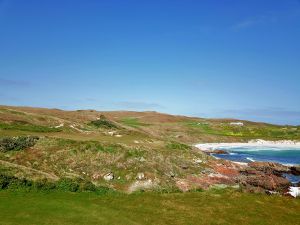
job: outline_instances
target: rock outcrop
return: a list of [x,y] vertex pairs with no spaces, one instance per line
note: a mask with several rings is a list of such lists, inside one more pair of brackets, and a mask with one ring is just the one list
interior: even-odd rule
[[179,189],[183,191],[187,191],[199,188],[203,189],[207,189],[215,185],[234,186],[238,185],[247,191],[253,192],[286,193],[291,185],[288,179],[281,175],[288,173],[292,173],[296,174],[299,172],[298,168],[291,168],[287,166],[282,165],[278,163],[266,162],[254,162],[247,164],[240,164],[225,160],[214,159],[210,161],[211,169],[201,175],[188,176],[184,179],[177,179],[176,184]]
[[264,190],[282,192],[288,189],[290,185],[290,182],[285,178],[276,175],[270,174],[270,175],[262,173],[258,174],[249,176],[246,176],[241,179],[241,183],[245,188],[249,190],[253,190],[253,188],[261,188]]
[[290,169],[289,167],[278,163],[268,162],[252,162],[248,164],[249,167],[258,171],[265,172],[263,173],[270,174],[280,175],[283,173],[290,173]]
[[291,174],[298,176],[300,176],[300,166],[296,167],[297,166],[293,166],[289,169],[291,170]]

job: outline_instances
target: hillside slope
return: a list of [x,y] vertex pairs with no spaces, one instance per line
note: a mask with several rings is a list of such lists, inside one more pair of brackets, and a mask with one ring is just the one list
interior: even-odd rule
[[[199,188],[196,186],[190,185],[191,181],[202,182],[202,176],[211,174],[217,164],[216,160],[198,150],[193,148],[192,144],[203,142],[222,142],[245,141],[258,138],[274,140],[279,139],[291,139],[300,140],[300,127],[278,126],[269,124],[232,120],[216,120],[168,115],[155,112],[129,112],[125,111],[109,112],[100,112],[92,110],[65,111],[57,109],[50,109],[23,107],[0,106],[0,138],[6,137],[29,136],[38,136],[39,140],[32,147],[28,147],[21,150],[0,151],[0,165],[1,173],[32,180],[59,178],[67,178],[88,180],[99,186],[106,186],[114,189],[132,192],[141,189],[163,189],[170,190],[179,187],[184,190],[187,179],[191,188]],[[231,122],[242,122],[243,126]]]

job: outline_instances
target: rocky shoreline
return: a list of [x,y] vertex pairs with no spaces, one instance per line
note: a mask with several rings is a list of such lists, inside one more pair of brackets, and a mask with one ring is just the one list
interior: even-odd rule
[[[277,163],[269,162],[261,162],[239,163],[234,162],[222,159],[210,158],[207,164],[210,168],[202,173],[200,176],[189,176],[185,179],[177,180],[177,185],[182,191],[186,191],[197,188],[206,189],[213,187],[238,187],[245,191],[257,193],[278,194],[295,197],[299,194],[300,188],[300,183],[293,184],[283,175],[287,174],[291,174],[296,176],[300,176],[300,167],[294,166],[288,166]],[[204,151],[207,155],[216,154],[226,154],[226,151],[221,150],[213,151]]]

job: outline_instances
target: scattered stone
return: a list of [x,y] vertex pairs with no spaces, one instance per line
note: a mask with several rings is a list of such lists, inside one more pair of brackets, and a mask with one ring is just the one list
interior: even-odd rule
[[175,138],[182,138],[184,136],[182,135],[175,135]]
[[188,165],[181,165],[181,168],[184,169],[188,169],[189,168]]
[[196,164],[200,164],[204,162],[200,159],[194,159],[194,163]]
[[96,173],[92,175],[92,179],[95,180],[96,180],[100,179],[101,175],[98,173]]
[[114,136],[116,137],[122,137],[122,135],[118,135],[120,134],[116,135]]
[[280,193],[276,191],[272,191],[268,190],[267,189],[266,194],[271,195],[278,195]]
[[224,189],[228,187],[228,185],[224,184],[215,184],[211,186],[211,188],[216,189]]
[[144,157],[142,157],[138,160],[141,162],[145,162],[146,161]]
[[60,128],[64,126],[64,123],[62,123],[58,125],[53,128]]
[[149,180],[141,181],[137,181],[133,183],[133,184],[129,186],[128,191],[130,193],[131,193],[138,190],[143,190],[152,189],[158,186],[158,182],[160,181],[156,180],[152,181],[150,178]]
[[110,131],[107,133],[111,136],[113,136],[115,133],[115,131]]
[[103,176],[104,180],[109,181],[114,179],[114,174],[111,172]]
[[134,142],[135,144],[139,144],[140,142],[136,140]]
[[208,175],[208,177],[213,178],[226,178],[226,176],[219,173],[212,173]]
[[144,173],[138,173],[137,176],[138,181],[139,180],[143,180],[145,177]]
[[173,178],[176,176],[174,172],[173,174],[172,170],[169,174],[170,177]]

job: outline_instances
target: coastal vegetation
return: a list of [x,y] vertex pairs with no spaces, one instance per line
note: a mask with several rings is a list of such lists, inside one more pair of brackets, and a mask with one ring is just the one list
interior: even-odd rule
[[[300,130],[298,126],[281,126],[246,121],[206,119],[167,115],[154,112],[98,112],[93,110],[65,111],[53,109],[43,109],[0,106],[0,224],[74,224],[78,223],[127,224],[199,224],[200,219],[202,224],[230,224],[234,223],[255,224],[295,224],[299,219],[299,200],[278,195],[286,192],[290,184],[281,174],[298,172],[287,167],[282,167],[276,164],[254,164],[247,167],[216,159],[194,147],[198,142],[246,142],[251,139],[262,138],[268,140],[300,140]],[[274,196],[267,196],[266,193],[279,193]],[[33,214],[42,215],[37,218]],[[271,219],[265,216],[272,215]],[[249,194],[255,192],[261,194]]]
[[22,136],[20,137],[12,137],[0,138],[0,152],[15,151],[21,150],[29,147],[33,147],[38,140],[40,138],[36,136]]
[[90,122],[90,124],[98,128],[106,128],[108,129],[117,128],[117,127],[114,123],[109,120],[103,115],[101,115],[99,119],[95,120]]
[[247,122],[242,126],[236,126],[232,125],[228,122],[224,122],[216,123],[216,121],[203,123],[194,121],[183,122],[188,127],[194,130],[190,132],[196,132],[218,136],[237,137],[248,139],[268,139],[272,140],[277,139],[291,139],[289,140],[299,139],[300,133],[300,127],[290,126],[279,126],[268,124],[256,124],[251,122]]
[[5,130],[25,131],[32,132],[46,133],[47,132],[58,132],[63,131],[59,128],[49,127],[45,126],[32,124],[22,121],[15,121],[17,122],[9,123],[0,123],[0,129]]

